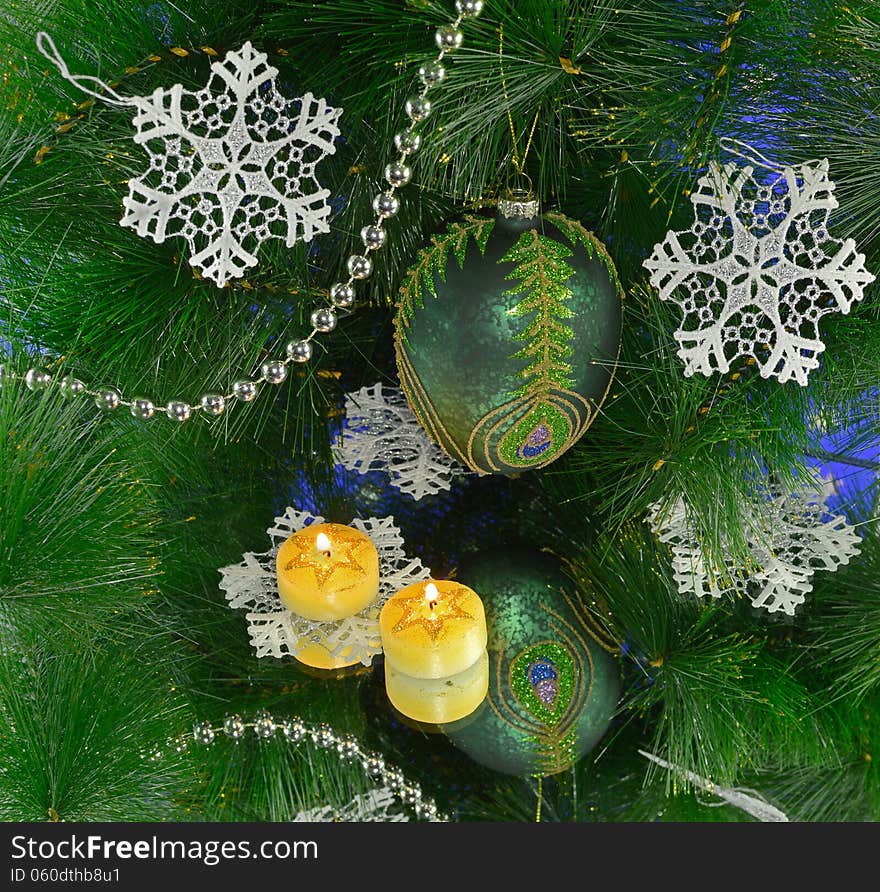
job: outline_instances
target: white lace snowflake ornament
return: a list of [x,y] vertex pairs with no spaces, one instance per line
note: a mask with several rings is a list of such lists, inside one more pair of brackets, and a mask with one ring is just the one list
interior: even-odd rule
[[270,238],[283,239],[287,247],[329,231],[329,191],[321,187],[315,175],[316,164],[334,151],[341,111],[308,93],[291,101],[278,92],[275,81],[278,71],[249,42],[212,64],[207,86],[193,93],[177,83],[169,89],[158,88],[148,96],[123,97],[97,78],[71,74],[47,33],[37,35],[37,48],[59,69],[63,77],[83,91],[110,104],[134,107],[135,142],[143,146],[149,158],[149,168],[140,176],[131,178],[120,224],[157,243],[178,235],[186,239],[190,249],[189,263],[220,288],[256,264],[258,246]]
[[402,810],[397,797],[393,791],[385,786],[357,796],[343,808],[339,809],[329,805],[317,807],[300,812],[293,818],[291,822],[409,822],[409,818]]
[[817,325],[824,315],[835,312],[848,313],[854,301],[862,300],[865,286],[874,281],[852,239],[837,240],[828,233],[829,213],[838,206],[827,160],[815,161],[777,171],[752,150],[757,162],[742,167],[712,162],[691,196],[695,219],[689,230],[669,233],[644,263],[661,298],[680,304],[684,316],[675,336],[687,376],[729,371],[732,360],[753,356],[763,378],[774,376],[782,383],[793,379],[804,387],[824,348]]
[[660,540],[671,546],[674,577],[680,594],[719,598],[730,595],[747,597],[756,608],[793,615],[812,589],[815,570],[835,571],[859,553],[859,537],[843,515],[831,515],[826,504],[829,489],[822,481],[815,478],[792,492],[776,484],[768,485],[765,491],[755,497],[744,529],[750,552],[749,566],[743,566],[729,556],[723,557],[718,568],[707,565],[703,544],[696,533],[690,507],[682,497],[665,509],[660,502],[653,504],[646,519]]
[[450,489],[454,477],[467,471],[431,441],[409,407],[402,390],[377,383],[346,395],[345,408],[345,422],[342,442],[335,452],[337,462],[346,468],[363,474],[378,470],[387,473],[393,486],[417,500]]
[[221,568],[221,585],[230,608],[246,610],[249,636],[258,658],[296,656],[314,643],[321,643],[335,659],[345,654],[347,659],[369,666],[373,657],[382,652],[378,618],[381,608],[392,595],[409,584],[430,578],[430,572],[418,559],[405,556],[403,539],[392,517],[354,519],[351,525],[368,535],[378,550],[380,583],[377,600],[355,616],[332,622],[315,621],[302,618],[285,607],[278,594],[275,559],[280,545],[297,530],[325,521],[321,517],[289,507],[267,531],[272,545],[267,552],[244,553],[242,563]]

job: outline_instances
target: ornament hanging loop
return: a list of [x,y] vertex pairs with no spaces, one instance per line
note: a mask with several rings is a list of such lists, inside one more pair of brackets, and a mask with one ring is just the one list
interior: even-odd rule
[[512,172],[515,185],[511,185],[511,173],[509,170],[506,185],[506,192],[524,193],[530,195],[534,195],[534,188],[532,178],[523,170],[515,164]]
[[511,110],[511,103],[508,91],[503,59],[503,23],[498,27],[499,43],[499,65],[502,89],[505,101],[506,113],[512,141],[512,165],[516,174],[528,183],[528,192],[533,193],[533,184],[531,179],[525,171],[525,162],[531,148],[535,131],[539,116],[540,109],[536,109],[523,154],[519,155],[519,144]]
[[[36,44],[38,51],[56,67],[64,79],[83,92],[110,105],[121,106],[130,106],[135,104],[134,100],[121,96],[108,84],[99,78],[88,75],[75,75],[71,73],[65,61],[59,52],[50,35],[46,32],[39,32],[36,36]],[[94,89],[88,84],[94,84],[99,89]]]
[[528,174],[519,170],[515,170],[515,179],[516,185],[511,185],[511,179],[508,175],[507,183],[500,196],[498,203],[498,210],[502,217],[509,219],[530,219],[538,216],[540,209],[539,202],[535,194],[532,181]]

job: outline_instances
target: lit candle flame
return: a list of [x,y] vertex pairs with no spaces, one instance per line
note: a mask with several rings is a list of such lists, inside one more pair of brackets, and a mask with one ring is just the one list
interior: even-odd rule
[[433,612],[439,598],[439,592],[436,586],[433,582],[428,582],[425,587],[425,597],[428,603],[429,608]]
[[324,532],[319,532],[316,538],[316,550],[323,553],[328,559],[331,555],[331,542],[328,536]]

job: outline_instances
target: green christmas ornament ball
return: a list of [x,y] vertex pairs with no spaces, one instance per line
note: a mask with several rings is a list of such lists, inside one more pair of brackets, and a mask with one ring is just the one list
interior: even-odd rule
[[448,454],[478,473],[511,474],[548,465],[574,444],[590,426],[608,393],[617,362],[620,335],[621,291],[614,266],[604,246],[579,223],[555,212],[539,215],[535,200],[500,201],[497,219],[469,215],[432,240],[405,277],[394,327],[400,381],[410,405],[428,433]]
[[526,551],[485,552],[461,564],[457,578],[480,594],[486,611],[490,672],[488,697],[473,715],[442,728],[454,745],[479,763],[499,772],[522,776],[545,776],[564,771],[590,751],[606,731],[620,695],[618,663],[609,651],[611,644],[590,622],[558,560],[547,553]]

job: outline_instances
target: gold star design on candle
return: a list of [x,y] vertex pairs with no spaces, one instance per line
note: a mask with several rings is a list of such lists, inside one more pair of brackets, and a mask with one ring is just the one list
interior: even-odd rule
[[[331,541],[332,559],[327,559],[318,552],[314,540],[303,542],[301,551],[284,566],[285,571],[289,571],[304,568],[312,569],[319,587],[323,588],[337,570],[345,568],[350,569],[363,576],[366,572],[355,556],[355,552],[365,543],[363,539],[334,531]],[[340,589],[352,588],[353,583]]]
[[473,619],[472,615],[461,608],[459,601],[471,593],[465,586],[457,586],[454,590],[441,592],[433,602],[435,606],[431,611],[424,591],[405,597],[397,597],[393,599],[403,607],[403,613],[393,628],[393,632],[401,632],[413,626],[422,626],[434,642],[442,634],[446,622],[457,619]]

